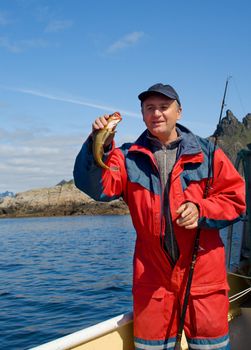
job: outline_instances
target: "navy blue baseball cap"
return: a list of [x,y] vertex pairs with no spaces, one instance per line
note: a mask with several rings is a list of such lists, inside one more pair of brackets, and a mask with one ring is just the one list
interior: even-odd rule
[[169,98],[177,101],[179,105],[181,105],[179,97],[177,93],[173,87],[169,85],[165,85],[161,83],[158,83],[152,86],[147,90],[138,95],[139,100],[142,102],[140,103],[144,102],[145,99],[152,95],[157,94],[161,94]]

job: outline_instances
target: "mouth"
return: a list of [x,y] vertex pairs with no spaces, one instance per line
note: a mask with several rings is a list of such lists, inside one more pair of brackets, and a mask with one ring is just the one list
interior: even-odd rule
[[152,121],[152,126],[155,127],[162,125],[164,123],[161,121],[154,121],[153,123]]

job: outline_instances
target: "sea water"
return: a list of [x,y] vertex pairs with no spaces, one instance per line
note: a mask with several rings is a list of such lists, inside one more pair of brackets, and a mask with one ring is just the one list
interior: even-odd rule
[[132,307],[131,287],[132,283],[132,264],[135,235],[130,216],[83,216],[75,217],[32,218],[18,219],[0,219],[0,350],[24,350],[49,341],[123,313],[131,311]]

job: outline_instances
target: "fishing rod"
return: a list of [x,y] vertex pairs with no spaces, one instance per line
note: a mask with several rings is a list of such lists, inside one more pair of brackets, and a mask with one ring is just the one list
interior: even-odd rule
[[[178,330],[174,350],[181,350],[181,342],[182,334],[184,327],[186,313],[188,305],[191,288],[194,270],[199,249],[199,245],[201,229],[200,227],[197,227],[192,255],[192,259],[190,265],[185,293],[184,300],[181,312]],[[213,177],[214,157],[218,139],[218,135],[216,132],[213,149],[211,156],[211,160],[209,163],[207,180],[203,195],[203,199],[207,198],[209,190],[212,185],[214,176]],[[219,120],[218,122],[218,126],[220,125],[222,118],[223,110],[225,105],[225,101],[228,84],[231,77],[229,76],[226,81],[222,102]],[[209,154],[209,160],[210,158],[210,152]],[[212,179],[210,176],[212,173]]]

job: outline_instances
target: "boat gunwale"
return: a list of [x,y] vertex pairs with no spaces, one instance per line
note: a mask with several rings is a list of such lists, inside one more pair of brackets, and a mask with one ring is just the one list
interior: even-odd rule
[[29,350],[67,350],[72,348],[83,344],[94,339],[101,337],[114,331],[132,322],[133,320],[133,312],[123,314],[119,315],[112,318],[83,329],[62,337],[58,338],[54,340],[38,346],[28,349]]

